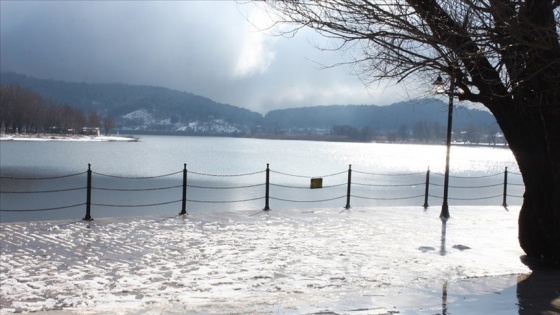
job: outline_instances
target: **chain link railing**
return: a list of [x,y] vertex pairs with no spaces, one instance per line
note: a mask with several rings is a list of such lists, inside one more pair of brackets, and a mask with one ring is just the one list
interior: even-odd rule
[[[84,220],[92,220],[92,207],[125,208],[154,207],[181,203],[180,215],[187,214],[187,203],[228,204],[250,202],[264,200],[264,211],[270,210],[270,200],[292,203],[321,203],[330,202],[346,198],[346,209],[351,208],[351,198],[378,201],[398,201],[424,198],[424,208],[428,207],[429,198],[443,198],[436,194],[430,193],[430,188],[439,189],[443,184],[429,182],[432,175],[429,169],[425,172],[401,173],[374,173],[354,170],[356,182],[352,181],[352,168],[350,164],[348,170],[320,176],[310,176],[271,170],[268,164],[265,170],[239,174],[216,174],[188,171],[185,163],[182,171],[162,175],[139,177],[122,176],[93,172],[90,164],[86,172],[59,176],[43,177],[24,177],[0,176],[1,181],[54,181],[65,178],[87,175],[86,186],[52,189],[28,190],[6,189],[0,190],[0,195],[56,194],[58,200],[65,200],[64,194],[70,192],[85,191],[86,199],[84,203],[73,203],[59,206],[18,209],[4,209],[0,208],[0,212],[24,212],[53,211],[63,209],[85,207],[86,213]],[[507,167],[503,173],[479,176],[450,176],[457,182],[448,187],[455,191],[467,191],[471,194],[459,193],[448,199],[459,201],[472,201],[502,198],[502,206],[507,207],[507,198],[522,198],[522,196],[508,193],[508,186],[523,187],[520,173],[508,172]],[[92,201],[92,191],[116,192],[122,195],[147,192],[171,191],[181,189],[180,199],[163,200],[158,202],[138,203],[131,202],[121,203],[111,203],[100,201]],[[253,189],[264,186],[264,195],[243,198],[224,200],[191,199],[186,197],[188,189],[207,190],[234,190]],[[92,185],[92,177],[107,177],[115,180],[130,181],[147,181],[167,177],[174,181],[179,173],[183,176],[181,184],[152,187],[106,187],[99,185]],[[188,183],[188,175],[213,178],[220,177],[235,178],[261,175],[265,173],[265,179],[252,183],[245,183],[238,185],[204,185]],[[288,193],[271,195],[271,188],[302,191],[317,188],[328,191],[329,196],[312,199],[290,198]],[[311,185],[295,184],[288,184],[280,180],[282,177],[293,178],[297,180],[311,180]],[[322,186],[323,177],[335,181],[328,185]],[[351,194],[352,187],[361,188],[361,193]],[[315,187],[312,181],[320,179],[320,185]],[[346,186],[346,192],[340,191],[342,186]],[[517,179],[508,181],[508,175]],[[423,188],[424,192],[419,194],[417,190]],[[418,179],[425,173],[425,180]],[[123,201],[131,198],[118,198]],[[436,177],[444,174],[434,173]],[[479,184],[482,179],[485,184]],[[392,193],[388,194],[389,189]]]

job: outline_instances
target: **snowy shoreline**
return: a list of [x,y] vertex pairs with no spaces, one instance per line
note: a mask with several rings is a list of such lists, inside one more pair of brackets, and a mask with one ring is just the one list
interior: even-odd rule
[[435,314],[445,308],[449,314],[509,314],[529,310],[560,310],[560,299],[555,295],[560,273],[547,274],[540,278],[519,260],[523,253],[516,242],[518,208],[506,211],[501,207],[451,207],[452,218],[443,226],[436,210],[423,211],[415,207],[374,208],[253,211],[230,211],[195,213],[185,216],[164,216],[97,218],[93,221],[60,220],[0,224],[2,251],[0,258],[0,292],[0,313],[41,312],[48,314],[200,314]]
[[18,134],[14,135],[10,134],[0,134],[0,141],[73,141],[80,142],[78,141],[86,142],[90,141],[95,142],[136,142],[140,140],[136,137],[126,136],[101,136],[79,135],[68,135],[46,134]]

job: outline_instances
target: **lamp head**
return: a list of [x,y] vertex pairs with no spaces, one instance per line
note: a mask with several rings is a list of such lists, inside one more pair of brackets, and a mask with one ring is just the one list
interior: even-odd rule
[[433,84],[435,94],[444,94],[446,93],[445,88],[445,84],[441,75],[437,77]]

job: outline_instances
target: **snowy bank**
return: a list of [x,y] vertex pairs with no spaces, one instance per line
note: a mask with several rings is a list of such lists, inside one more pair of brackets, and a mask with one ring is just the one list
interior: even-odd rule
[[20,134],[14,135],[2,134],[0,137],[0,141],[85,141],[113,141],[130,142],[134,142],[138,141],[138,138],[130,137],[126,136],[100,136],[78,135],[64,135],[42,134]]
[[[195,213],[187,216],[120,218],[104,218],[91,221],[48,221],[0,224],[2,254],[0,258],[0,313],[50,311],[59,314],[313,314],[510,314],[535,305],[522,302],[518,280],[524,280],[531,271],[519,259],[523,254],[517,242],[517,210],[506,210],[502,207],[451,207],[451,219],[445,224],[438,218],[439,209],[424,210],[420,207],[392,207],[384,208],[248,211]],[[560,300],[550,299],[548,307],[560,312]],[[554,291],[560,277],[556,273],[548,289]]]

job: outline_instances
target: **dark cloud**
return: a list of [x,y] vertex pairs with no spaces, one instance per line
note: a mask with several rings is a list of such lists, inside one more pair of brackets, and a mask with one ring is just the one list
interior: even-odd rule
[[275,108],[329,104],[384,104],[402,100],[403,96],[383,89],[368,89],[344,67],[323,70],[318,64],[335,64],[343,58],[336,52],[321,52],[310,43],[324,40],[310,31],[304,31],[293,38],[274,37],[258,31],[246,18],[262,26],[264,14],[252,5],[239,6],[233,2],[189,1],[180,2],[112,1],[1,1],[1,36],[0,57],[2,71],[9,70],[43,78],[90,82],[117,82],[161,86],[190,92],[208,97],[216,101],[240,106],[264,113]]

